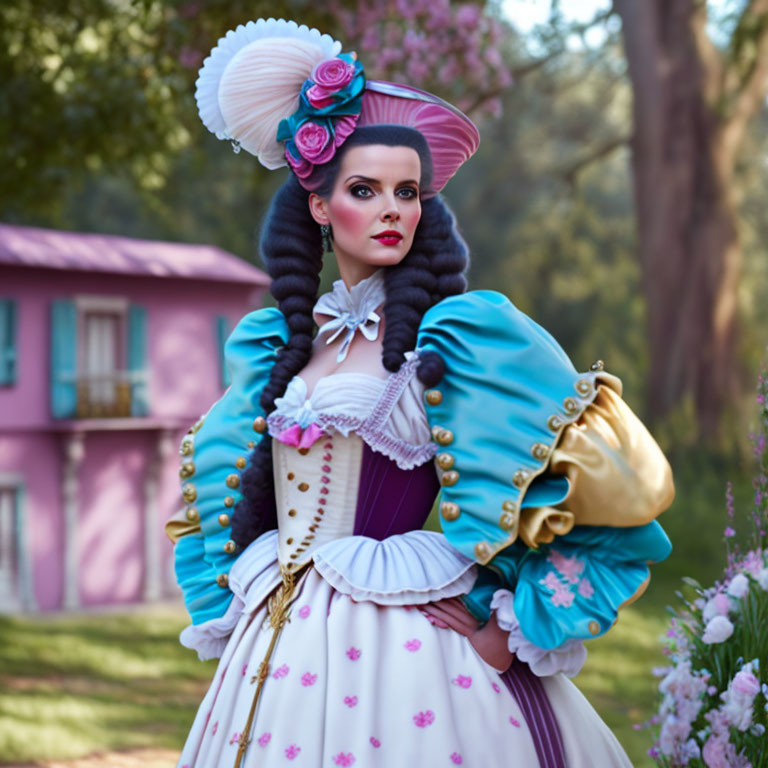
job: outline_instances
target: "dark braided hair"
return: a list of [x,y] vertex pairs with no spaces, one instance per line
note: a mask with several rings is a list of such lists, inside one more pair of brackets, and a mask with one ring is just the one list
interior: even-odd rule
[[[280,350],[259,402],[266,415],[273,411],[275,399],[283,395],[290,380],[306,366],[311,356],[314,325],[312,310],[316,301],[322,260],[322,247],[319,227],[310,214],[307,193],[292,174],[273,199],[262,229],[260,251],[272,281],[270,289],[285,317],[291,333],[288,343]],[[422,213],[410,251],[399,264],[385,267],[385,332],[383,341],[382,362],[386,370],[396,372],[405,360],[405,353],[415,348],[419,326],[425,312],[445,297],[466,291],[467,247],[457,230],[453,215],[438,195],[422,202]],[[252,454],[241,483],[243,497],[236,506],[232,520],[232,536],[238,547],[243,548],[264,532],[276,526],[276,507],[274,489],[271,437],[264,435]],[[432,164],[426,139],[415,130],[399,126],[367,126],[358,128],[347,140],[332,161],[317,169],[324,175],[316,191],[323,198],[331,194],[344,152],[352,146],[375,144],[412,147],[420,154],[422,172],[421,189],[429,189],[432,177]],[[445,366],[439,353],[421,353],[417,376],[427,386],[435,386],[442,378]]]

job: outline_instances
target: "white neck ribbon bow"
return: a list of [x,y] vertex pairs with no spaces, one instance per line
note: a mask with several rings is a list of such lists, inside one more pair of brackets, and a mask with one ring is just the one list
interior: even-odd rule
[[378,337],[380,317],[374,310],[384,302],[385,294],[383,269],[377,272],[348,289],[342,280],[335,281],[332,291],[321,296],[314,307],[313,313],[329,316],[333,318],[319,327],[319,334],[331,332],[325,344],[332,344],[346,329],[346,333],[337,356],[337,363],[342,362],[346,357],[352,341],[358,328],[366,339],[373,341]]

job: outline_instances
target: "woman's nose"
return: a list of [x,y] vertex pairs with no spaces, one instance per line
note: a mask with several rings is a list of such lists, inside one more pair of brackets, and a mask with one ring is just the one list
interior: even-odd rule
[[384,221],[394,221],[399,220],[400,216],[399,210],[394,200],[388,201],[382,210],[381,215],[381,219]]

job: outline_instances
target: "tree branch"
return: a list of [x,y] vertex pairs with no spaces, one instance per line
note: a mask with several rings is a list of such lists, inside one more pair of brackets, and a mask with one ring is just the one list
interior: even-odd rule
[[631,138],[628,134],[609,138],[592,149],[590,152],[586,153],[571,164],[560,170],[558,175],[562,176],[565,181],[571,186],[576,186],[578,175],[590,165],[608,156],[618,148],[629,145]]

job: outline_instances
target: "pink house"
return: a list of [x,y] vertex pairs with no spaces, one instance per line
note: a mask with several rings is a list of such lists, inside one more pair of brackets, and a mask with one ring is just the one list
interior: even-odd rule
[[175,593],[171,546],[163,534],[163,524],[179,507],[178,447],[183,434],[222,393],[227,383],[222,354],[224,340],[241,316],[260,305],[269,280],[262,271],[217,248],[30,228],[0,224],[0,610],[46,610],[153,600]]

